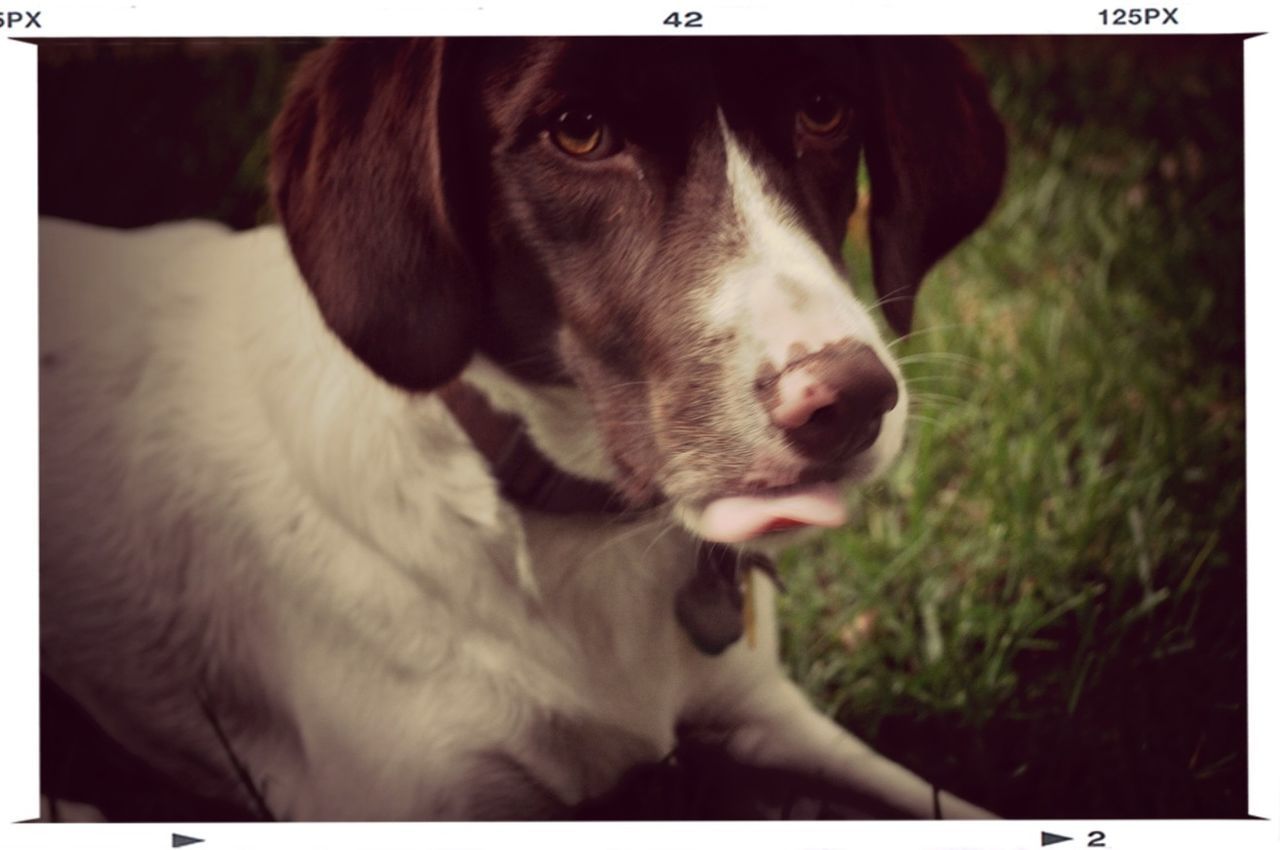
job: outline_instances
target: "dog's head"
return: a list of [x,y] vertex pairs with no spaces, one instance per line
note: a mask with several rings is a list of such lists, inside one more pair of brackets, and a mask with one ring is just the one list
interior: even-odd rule
[[875,282],[885,315],[899,334],[909,329],[915,292],[927,268],[981,223],[996,199],[1004,171],[1004,136],[981,82],[951,43],[933,38],[604,39],[357,40],[335,42],[305,61],[274,131],[272,180],[276,204],[298,264],[331,328],[377,375],[410,391],[428,391],[454,378],[477,353],[526,386],[576,385],[587,401],[604,451],[614,485],[637,502],[666,497],[689,527],[712,540],[739,541],[785,525],[831,525],[843,519],[835,484],[867,478],[883,468],[901,447],[907,401],[902,379],[869,314],[846,285],[840,250],[858,195],[858,164],[865,157],[871,186],[870,225]]

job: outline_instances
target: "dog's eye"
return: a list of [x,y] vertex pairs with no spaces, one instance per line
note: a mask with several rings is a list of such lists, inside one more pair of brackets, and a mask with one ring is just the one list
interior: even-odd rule
[[808,134],[818,136],[831,136],[843,129],[849,120],[850,108],[847,102],[839,95],[832,91],[820,90],[808,95],[803,99],[797,111],[797,122],[800,129]]
[[560,113],[553,121],[550,134],[553,141],[562,151],[576,157],[602,156],[608,152],[609,128],[599,115],[588,109],[569,109]]

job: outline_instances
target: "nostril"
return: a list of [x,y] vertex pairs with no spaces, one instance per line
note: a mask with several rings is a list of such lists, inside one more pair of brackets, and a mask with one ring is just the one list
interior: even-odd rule
[[809,420],[804,424],[810,427],[823,428],[837,427],[840,416],[839,409],[837,404],[829,404],[816,410],[810,415]]
[[794,445],[811,458],[823,460],[839,460],[867,449],[874,443],[879,434],[883,418],[880,410],[848,395],[841,395],[838,401],[815,410],[808,420],[797,427],[785,429],[788,438]]
[[849,444],[847,451],[852,454],[856,454],[870,447],[878,437],[883,419],[883,415],[877,414],[865,418],[862,422],[857,424],[854,430],[850,432],[848,440]]

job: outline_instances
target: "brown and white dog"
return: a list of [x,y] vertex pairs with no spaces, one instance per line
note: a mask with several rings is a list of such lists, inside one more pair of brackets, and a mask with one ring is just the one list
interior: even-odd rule
[[877,755],[812,708],[778,665],[769,579],[749,566],[780,529],[843,523],[842,489],[883,471],[902,445],[908,392],[867,308],[848,289],[840,252],[866,158],[875,282],[891,326],[906,332],[922,274],[985,218],[1003,181],[1004,137],[981,82],[950,42],[928,38],[500,39],[336,41],[304,61],[272,134],[272,187],[281,225],[240,233],[193,222],[124,233],[47,221],[40,244],[42,669],[124,747],[194,792],[297,819],[438,819],[560,816],[607,794],[631,768],[663,760],[683,735],[716,742],[735,762],[792,771],[916,816],[985,814]]

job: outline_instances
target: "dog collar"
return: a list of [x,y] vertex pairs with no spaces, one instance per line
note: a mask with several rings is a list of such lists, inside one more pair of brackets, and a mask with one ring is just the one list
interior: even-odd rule
[[578,477],[559,468],[538,449],[529,437],[523,421],[517,416],[495,409],[479,390],[459,380],[454,380],[437,391],[457,422],[487,461],[505,499],[523,507],[553,514],[603,514],[613,516],[632,513],[638,514],[657,506],[658,502],[638,507],[627,502],[620,492],[606,484]]
[[[524,508],[556,514],[639,515],[659,505],[660,501],[637,507],[627,502],[620,492],[604,483],[587,480],[560,469],[534,445],[521,418],[495,409],[479,391],[457,379],[437,391],[456,421],[487,461],[504,498]],[[675,594],[675,617],[699,651],[715,656],[742,638],[745,631],[753,642],[754,612],[749,591],[751,569],[761,569],[777,584],[779,579],[771,559],[761,554],[743,552],[721,544],[699,539],[693,574]]]
[[759,569],[780,586],[773,560],[762,554],[735,550],[723,544],[700,541],[694,573],[676,594],[676,618],[698,649],[706,655],[717,655],[742,638],[745,630],[750,646],[755,644],[754,625],[755,614],[751,586],[751,570]]

